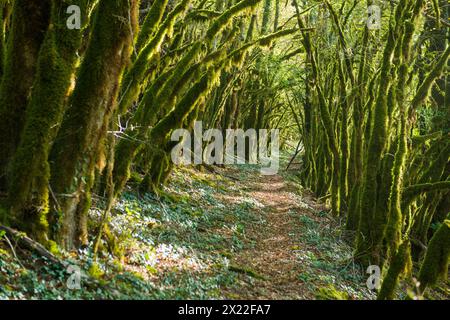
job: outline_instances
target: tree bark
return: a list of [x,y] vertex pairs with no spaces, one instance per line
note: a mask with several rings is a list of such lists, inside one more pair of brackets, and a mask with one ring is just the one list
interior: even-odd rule
[[58,211],[53,210],[51,219],[55,225],[58,221],[62,228],[54,231],[53,236],[61,246],[69,250],[87,243],[87,212],[90,206],[90,190],[93,185],[96,162],[104,151],[103,144],[109,125],[110,119],[115,109],[118,90],[124,69],[130,57],[132,44],[132,35],[137,23],[138,1],[121,0],[115,1],[101,0],[98,6],[91,39],[78,75],[77,83],[51,154],[51,185],[56,195]]

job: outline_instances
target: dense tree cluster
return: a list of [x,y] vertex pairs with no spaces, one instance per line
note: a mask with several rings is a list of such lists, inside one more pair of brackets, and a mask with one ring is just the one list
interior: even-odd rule
[[[55,243],[68,250],[88,244],[88,212],[93,192],[106,196],[110,207],[123,190],[132,171],[142,175],[141,190],[156,192],[171,172],[170,152],[173,146],[170,137],[174,129],[191,127],[195,120],[204,118],[207,125],[228,128],[246,116],[238,116],[238,93],[244,86],[242,77],[251,75],[251,71],[240,69],[248,59],[257,59],[261,69],[261,47],[271,45],[274,40],[295,34],[296,26],[281,28],[271,26],[271,1],[265,2],[261,27],[257,27],[260,0],[226,1],[113,1],[37,1],[19,0],[1,2],[3,53],[1,92],[1,141],[0,190],[5,197],[1,216],[7,223],[29,233],[33,238],[49,246]],[[71,11],[67,9],[74,6],[79,7],[80,29],[68,27]],[[261,109],[257,125],[262,127],[266,116]]]
[[[333,214],[346,218],[346,228],[355,234],[355,258],[366,266],[378,265],[383,267],[384,280],[379,295],[381,299],[392,298],[399,279],[411,273],[412,261],[421,263],[425,255],[418,279],[422,290],[435,282],[439,275],[446,276],[449,256],[448,241],[448,226],[450,174],[449,124],[450,116],[448,65],[450,50],[448,43],[448,23],[448,4],[418,0],[408,0],[388,3],[372,1],[362,4],[356,1],[352,4],[323,2],[321,8],[307,17],[301,13],[300,4],[294,0],[299,26],[314,24],[322,31],[320,36],[304,34],[302,40],[306,55],[304,91],[292,91],[291,95],[302,107],[302,139],[305,149],[304,157],[303,180],[318,196],[330,195]],[[371,29],[369,23],[357,29],[352,16],[374,4],[382,5],[382,18],[379,29]]]

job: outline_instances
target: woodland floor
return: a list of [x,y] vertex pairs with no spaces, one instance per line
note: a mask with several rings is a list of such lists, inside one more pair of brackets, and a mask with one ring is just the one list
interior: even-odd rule
[[[307,190],[303,190],[295,174],[298,170],[283,171],[274,176],[260,176],[258,166],[245,166],[197,170],[190,168],[182,168],[175,171],[169,184],[159,197],[136,193],[132,181],[128,190],[114,208],[109,223],[109,240],[105,238],[102,248],[103,255],[94,260],[89,248],[74,254],[66,254],[62,257],[84,270],[95,281],[81,281],[81,289],[68,289],[66,283],[70,275],[64,267],[52,265],[34,253],[18,248],[11,239],[14,251],[4,237],[0,242],[0,298],[7,299],[113,299],[117,298],[128,299],[374,299],[374,294],[365,287],[367,275],[353,262],[351,247],[339,221],[331,218],[324,204],[320,204]],[[92,228],[96,226],[102,211],[103,199],[98,197],[95,208],[91,210]]]

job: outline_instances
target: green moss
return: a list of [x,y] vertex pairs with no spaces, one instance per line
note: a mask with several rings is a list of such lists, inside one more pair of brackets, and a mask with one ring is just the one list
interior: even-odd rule
[[[34,238],[44,240],[48,231],[47,214],[49,207],[49,194],[48,185],[50,178],[50,169],[47,161],[54,129],[62,118],[66,96],[70,83],[70,79],[74,71],[76,59],[76,52],[81,42],[81,33],[77,30],[68,30],[66,26],[66,16],[61,13],[68,5],[68,1],[62,1],[58,5],[54,4],[52,8],[51,25],[46,35],[40,51],[37,66],[36,78],[27,109],[25,124],[20,143],[14,156],[10,173],[9,200],[14,225],[25,230]],[[85,9],[87,4],[85,0],[70,1],[70,4],[75,4]]]
[[242,0],[227,10],[223,13],[216,19],[214,21],[206,33],[205,39],[210,43],[214,40],[215,36],[224,28],[232,22],[232,18],[241,13],[245,11],[251,10],[255,8],[255,6],[262,0]]
[[139,52],[142,47],[144,47],[149,37],[151,37],[157,29],[163,17],[168,1],[169,0],[156,0],[152,5],[141,27],[137,38],[135,48]]
[[271,46],[272,42],[278,38],[282,37],[298,32],[298,29],[294,28],[295,29],[287,29],[281,30],[276,32],[262,37],[255,41],[261,46],[266,47],[267,47]]
[[426,183],[418,184],[407,187],[404,191],[405,195],[409,196],[418,195],[422,193],[434,191],[439,190],[443,190],[450,189],[450,180],[446,180],[448,181],[442,181],[431,183]]
[[320,300],[350,300],[350,298],[349,294],[343,291],[340,291],[336,289],[333,285],[329,285],[328,287],[322,287],[318,289],[318,293],[316,294],[316,298]]
[[[388,115],[386,94],[389,90],[391,79],[389,73],[391,69],[391,60],[395,44],[394,32],[391,27],[389,31],[387,43],[384,50],[380,78],[380,84],[378,88],[369,141],[365,166],[361,196],[357,242],[356,256],[365,264],[368,264],[370,260],[370,254],[373,243],[370,227],[373,222],[374,211],[376,207],[377,191],[377,179],[381,164],[381,159],[387,139],[387,115]],[[401,10],[398,5],[397,12]]]
[[381,288],[377,297],[378,300],[390,300],[394,299],[395,295],[395,290],[398,285],[400,279],[406,275],[410,275],[412,266],[410,245],[409,241],[404,241],[399,247],[398,251],[394,254],[392,258],[386,275],[383,280]]
[[416,147],[420,145],[425,144],[431,140],[434,140],[442,137],[442,133],[441,131],[437,131],[432,133],[423,135],[416,135],[411,137],[413,147]]
[[[90,189],[94,181],[93,177],[98,158],[104,151],[104,142],[110,124],[110,120],[117,106],[118,86],[122,78],[123,71],[130,58],[132,46],[132,42],[130,25],[135,26],[135,22],[123,23],[122,17],[135,17],[138,9],[138,1],[121,0],[112,2],[108,1],[99,1],[89,44],[79,71],[76,86],[72,95],[50,156],[52,162],[51,173],[51,184],[62,213],[62,225],[58,240],[67,250],[86,241],[87,237],[86,209],[90,204]],[[60,196],[69,194],[71,196]]]
[[166,115],[162,120],[157,123],[150,133],[150,140],[154,143],[153,154],[149,173],[145,177],[142,185],[145,190],[151,189],[152,190],[158,189],[161,183],[165,182],[173,164],[170,160],[170,152],[173,146],[169,143],[170,133],[174,128],[182,128],[185,121],[197,105],[201,103],[214,85],[215,85],[218,71],[212,70],[203,75],[187,92],[177,104],[175,108]]
[[47,243],[47,247],[50,252],[55,255],[59,255],[61,252],[56,242],[49,240]]
[[94,262],[93,262],[89,268],[88,272],[90,276],[91,276],[95,279],[97,279],[97,280],[102,278],[104,274],[103,270],[100,267],[98,263]]
[[428,96],[435,79],[439,77],[442,73],[449,57],[450,53],[450,46],[446,48],[446,49],[439,58],[435,64],[432,69],[427,75],[418,89],[411,103],[411,111],[415,110],[419,107],[421,103],[423,103]]
[[423,163],[424,168],[423,172],[419,175],[420,177],[417,184],[410,186],[404,189],[402,199],[402,210],[405,210],[418,196],[424,192],[448,188],[446,181],[439,181],[441,178],[447,165],[450,148],[450,143],[445,139],[435,141],[434,145],[424,155],[424,159],[435,158],[430,162]]
[[270,22],[272,14],[272,0],[264,0],[263,10],[261,28],[261,34],[263,35],[267,34],[269,27]]
[[[172,106],[177,94],[179,95],[180,89],[184,87],[195,73],[192,69],[190,65],[195,59],[199,53],[203,45],[199,42],[197,42],[192,45],[191,49],[187,52],[179,62],[171,74],[171,75],[164,84],[159,91],[157,96],[155,100],[151,102],[151,106],[155,106],[146,113],[156,115],[159,110],[154,108],[163,108],[166,110],[170,110]],[[149,125],[151,121],[146,120]]]
[[203,98],[210,87],[211,75],[207,73],[198,81],[195,84],[182,98],[174,109],[154,127],[150,134],[151,140],[157,143],[161,141],[167,137],[172,128],[180,128],[185,119],[199,101]]
[[433,6],[433,8],[435,12],[435,17],[436,29],[438,29],[440,28],[441,20],[440,22],[441,16],[439,2],[439,0],[432,0]]
[[346,229],[350,231],[356,231],[358,226],[358,213],[359,197],[359,193],[360,185],[356,182],[353,188],[350,193],[348,210],[346,222]]
[[132,172],[130,176],[130,182],[133,183],[137,183],[137,184],[141,183],[143,178],[142,177],[139,173],[135,172]]
[[130,68],[126,73],[122,82],[121,93],[121,101],[118,109],[121,114],[125,112],[137,98],[140,92],[140,87],[145,77],[145,76],[149,62],[154,58],[157,51],[160,47],[165,36],[171,33],[177,18],[185,11],[190,0],[182,0],[168,15],[148,44],[143,47],[138,56]]
[[14,1],[11,25],[8,34],[8,40],[4,59],[3,80],[0,87],[0,190],[5,191],[10,162],[20,142],[21,134],[25,124],[25,112],[35,77],[39,51],[44,38],[45,32],[49,24],[50,0],[45,0],[37,2],[25,0]]
[[340,116],[340,138],[339,136],[340,144],[339,148],[340,150],[340,155],[339,180],[339,204],[338,213],[342,215],[347,211],[348,180],[348,158],[349,154],[348,137],[348,101],[346,95],[346,91],[345,78],[340,61],[339,65],[340,91],[340,107],[341,111]]
[[250,42],[253,38],[254,31],[257,18],[257,15],[255,14],[253,14],[250,21],[247,31],[246,36],[246,42]]
[[[116,146],[115,157],[115,163],[113,171],[113,179],[115,186],[115,191],[116,195],[122,191],[131,173],[131,166],[140,149],[142,149],[142,143],[147,139],[148,129],[153,123],[157,116],[157,109],[163,107],[155,104],[156,97],[165,83],[166,83],[173,73],[176,67],[173,67],[158,77],[150,86],[146,91],[136,111],[130,121],[130,125],[125,132],[125,136],[130,138],[128,139],[121,139]],[[173,85],[174,89],[175,91],[175,85]],[[137,128],[134,127],[135,124]]]
[[422,292],[429,286],[435,285],[438,279],[444,279],[447,277],[450,255],[450,213],[430,240],[426,254],[420,270],[418,279],[420,283],[420,288]]
[[[200,42],[196,42],[189,51],[179,62],[176,66],[160,76],[150,87],[146,92],[138,107],[136,115],[132,120],[139,124],[139,128],[132,132],[127,131],[127,135],[133,138],[135,141],[122,140],[117,146],[116,157],[116,164],[113,175],[116,186],[116,193],[120,193],[129,177],[131,165],[141,146],[143,140],[147,138],[148,128],[152,125],[161,109],[170,110],[177,96],[181,90],[195,74],[195,71],[200,68],[200,64],[189,65],[197,56],[200,51],[202,46]],[[144,178],[143,186],[147,184],[149,177]]]
[[407,143],[406,139],[407,135],[406,130],[406,117],[405,110],[401,110],[401,118],[399,128],[399,135],[397,145],[397,149],[392,170],[392,181],[389,202],[389,211],[387,227],[387,240],[391,250],[396,251],[401,241],[403,223],[404,219],[401,209],[401,200],[403,181],[404,170],[407,152]]
[[254,278],[259,279],[266,279],[261,275],[259,274],[255,271],[251,269],[246,267],[242,267],[234,265],[230,265],[228,268],[230,271],[247,275]]
[[[415,25],[407,21],[412,17],[409,10],[405,8],[407,4],[406,2],[397,6],[395,14],[396,18],[394,27],[391,25],[387,42],[383,56],[380,78],[380,84],[378,89],[373,119],[368,147],[363,189],[361,197],[361,209],[360,226],[357,247],[357,254],[362,256],[365,263],[369,258],[367,253],[372,252],[372,260],[381,254],[380,242],[383,236],[377,230],[384,219],[378,217],[383,217],[384,205],[384,191],[386,187],[383,183],[379,186],[379,176],[385,181],[390,180],[386,175],[386,170],[391,170],[382,165],[382,153],[389,145],[389,135],[388,124],[392,125],[391,119],[398,104],[400,110],[401,118],[399,132],[398,148],[392,172],[393,180],[387,187],[391,188],[389,213],[388,234],[389,240],[395,251],[400,241],[402,223],[401,202],[401,187],[403,179],[403,173],[407,151],[406,146],[406,109],[404,99],[404,85],[394,86],[398,75],[398,83],[405,83],[408,70],[407,65],[409,61],[409,48]],[[370,230],[370,225],[374,226],[375,232]],[[395,63],[392,67],[391,60]],[[374,247],[375,251],[370,249]]]
[[121,140],[116,148],[115,155],[115,165],[113,171],[113,179],[115,187],[115,192],[117,196],[123,189],[131,173],[131,168],[132,162],[138,151],[140,146],[138,142],[136,141]]

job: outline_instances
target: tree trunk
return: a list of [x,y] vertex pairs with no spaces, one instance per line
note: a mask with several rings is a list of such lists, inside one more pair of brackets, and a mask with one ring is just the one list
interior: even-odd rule
[[51,184],[57,200],[55,204],[58,208],[51,218],[54,224],[58,221],[61,226],[60,230],[55,230],[53,235],[59,244],[66,249],[71,249],[87,243],[87,211],[90,205],[90,190],[93,184],[96,162],[104,152],[103,144],[109,125],[110,119],[116,107],[116,99],[124,68],[130,57],[131,52],[132,34],[136,25],[138,5],[138,0],[121,0],[115,1],[101,0],[98,6],[90,42],[78,75],[77,83],[51,154]]
[[5,67],[3,71],[3,76],[0,87],[0,191],[6,191],[7,185],[9,164],[18,146],[25,121],[25,112],[36,71],[38,55],[46,31],[49,23],[51,0],[16,0],[14,3],[11,29],[8,36],[6,54],[4,62]]
[[10,183],[8,187],[10,212],[13,225],[27,232],[30,236],[44,244],[47,239],[48,224],[47,220],[49,193],[48,187],[50,176],[50,169],[47,161],[49,153],[51,140],[55,133],[54,129],[61,120],[64,109],[64,105],[77,58],[77,50],[81,42],[81,30],[69,30],[66,25],[66,8],[73,4],[80,6],[85,14],[87,0],[53,2],[52,10],[51,25],[48,30],[41,48],[39,56],[36,77],[27,110],[25,125],[20,143],[11,165]]

